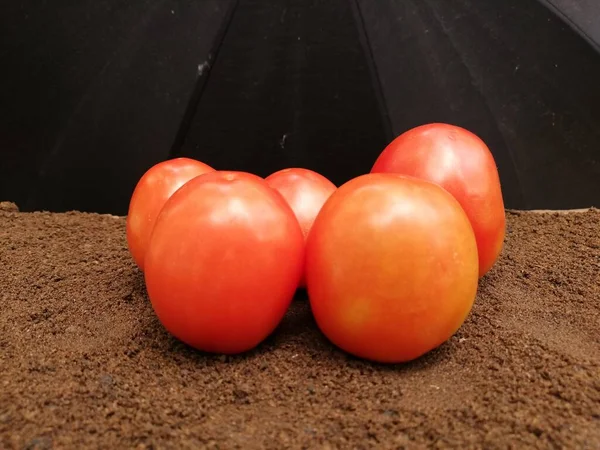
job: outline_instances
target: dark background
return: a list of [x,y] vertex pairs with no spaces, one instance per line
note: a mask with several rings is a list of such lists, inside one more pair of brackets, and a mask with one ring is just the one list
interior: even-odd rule
[[378,154],[393,137],[418,124],[437,121],[453,123],[474,131],[488,143],[498,163],[507,208],[575,208],[600,205],[600,7],[595,0],[229,0],[45,1],[23,0],[0,5],[0,200],[15,201],[22,210],[76,210],[125,214],[136,181],[151,165],[174,156],[190,156],[219,169],[245,170],[264,176],[283,167],[300,166],[317,170],[338,185],[369,170]]

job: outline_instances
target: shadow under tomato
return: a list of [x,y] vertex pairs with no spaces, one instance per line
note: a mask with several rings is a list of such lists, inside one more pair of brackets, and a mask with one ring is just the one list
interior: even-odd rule
[[197,350],[180,341],[168,333],[156,318],[150,326],[154,330],[155,340],[162,341],[157,348],[165,359],[177,361],[185,360],[189,363],[198,363],[205,367],[225,364],[233,366],[256,363],[263,364],[276,364],[278,360],[293,358],[300,355],[306,360],[327,360],[327,365],[339,368],[356,369],[368,367],[373,371],[418,372],[442,363],[452,358],[452,345],[445,343],[421,357],[407,363],[389,364],[368,361],[354,356],[343,351],[330,342],[320,331],[311,312],[306,290],[299,290],[283,320],[270,336],[252,350],[236,355],[223,355],[209,353]]
[[[310,307],[305,293],[299,291],[283,319],[276,329],[262,342],[255,348],[240,354],[232,355],[215,354],[198,350],[184,343],[173,336],[163,327],[155,314],[151,323],[148,324],[149,334],[153,334],[155,339],[162,341],[160,349],[166,358],[173,357],[178,358],[183,357],[208,363],[240,363],[269,353],[287,346],[299,346],[310,342],[314,342],[316,338],[326,345],[325,337],[320,338],[318,329],[310,311]],[[152,308],[148,301],[148,308]]]

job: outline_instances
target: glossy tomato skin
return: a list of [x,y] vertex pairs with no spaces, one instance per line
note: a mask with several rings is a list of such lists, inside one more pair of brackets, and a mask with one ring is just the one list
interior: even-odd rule
[[501,252],[505,235],[505,211],[498,171],[493,157],[487,146],[478,136],[463,128],[448,124],[434,123],[414,128],[400,135],[385,148],[374,164],[371,173],[392,172],[421,178],[438,184],[447,190],[458,200],[472,223],[478,245],[479,259],[479,277],[483,276],[493,267]]
[[158,163],[145,172],[138,182],[131,198],[126,223],[126,232],[129,249],[134,260],[140,269],[144,271],[144,260],[149,240],[156,219],[160,211],[170,196],[188,181],[197,176],[214,171],[211,167],[199,161],[187,158],[177,158]]
[[146,258],[145,280],[149,297],[156,314],[163,325],[172,335],[194,348],[207,352],[227,354],[236,354],[252,349],[267,337],[281,321],[293,298],[303,268],[304,254],[303,236],[293,212],[282,197],[262,179],[252,174],[240,172],[212,172],[193,179],[176,192],[166,203],[157,220]]
[[[318,173],[308,169],[300,168],[287,168],[274,173],[265,178],[268,184],[282,195],[288,203],[294,212],[299,222],[305,238],[306,239],[315,219],[325,202],[336,189],[335,185],[325,177]],[[300,282],[300,287],[305,287],[305,277],[303,276]]]
[[355,356],[383,363],[401,363],[420,357],[443,343],[457,331],[471,310],[477,292],[478,266],[476,242],[469,220],[457,201],[446,191],[437,185],[423,180],[391,174],[368,174],[356,178],[339,187],[326,203],[314,223],[307,242],[306,257],[307,288],[312,311],[319,328],[335,345]]

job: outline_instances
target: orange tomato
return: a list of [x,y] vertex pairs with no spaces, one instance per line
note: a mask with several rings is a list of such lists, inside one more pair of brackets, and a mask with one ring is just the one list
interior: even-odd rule
[[252,174],[240,172],[213,172],[194,178],[178,190],[166,203],[157,219],[150,241],[145,262],[145,277],[148,294],[156,315],[165,328],[174,336],[194,348],[208,352],[234,354],[250,350],[266,338],[281,321],[292,300],[303,269],[304,243],[302,232],[293,212],[285,200],[262,179]]
[[126,232],[129,249],[134,260],[140,269],[144,271],[144,260],[149,239],[153,229],[156,218],[169,197],[185,183],[195,177],[215,170],[202,162],[187,158],[177,158],[158,163],[149,169],[139,180],[131,198],[126,223]]
[[[325,177],[311,170],[300,168],[290,168],[281,170],[270,175],[265,179],[270,186],[282,194],[294,212],[299,222],[305,238],[306,239],[314,221],[324,203],[336,189],[335,185]],[[300,282],[300,287],[305,287],[305,277],[303,276]]]
[[354,179],[339,187],[324,205],[314,223],[308,238],[306,253],[306,266],[307,287],[311,308],[318,326],[329,340],[345,351],[361,358],[388,363],[404,362],[417,358],[442,344],[458,330],[470,312],[476,296],[478,279],[478,263],[476,241],[468,218],[455,198],[439,186],[424,180],[391,174],[367,174]]
[[484,142],[473,133],[463,128],[447,124],[433,123],[414,128],[400,135],[387,146],[380,155],[372,168],[371,173],[392,172],[416,177],[439,184],[456,198],[463,208],[472,224],[478,245],[479,263],[479,276],[481,277],[493,267],[501,252],[505,235],[505,211],[498,171],[493,156]]

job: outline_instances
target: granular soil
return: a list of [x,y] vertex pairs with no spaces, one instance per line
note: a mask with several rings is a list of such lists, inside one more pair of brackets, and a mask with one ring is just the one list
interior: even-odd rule
[[168,335],[157,321],[145,293],[144,281],[127,250],[124,218],[92,214],[18,213],[12,205],[2,204],[0,215],[0,447],[8,449],[83,448],[461,448],[543,448],[600,449],[600,212],[556,213],[507,212],[507,236],[502,256],[492,271],[481,280],[476,304],[464,326],[445,345],[414,362],[395,366],[378,365],[352,358],[332,346],[316,328],[304,293],[298,295],[280,328],[255,351],[236,357],[213,356],[194,351]]

